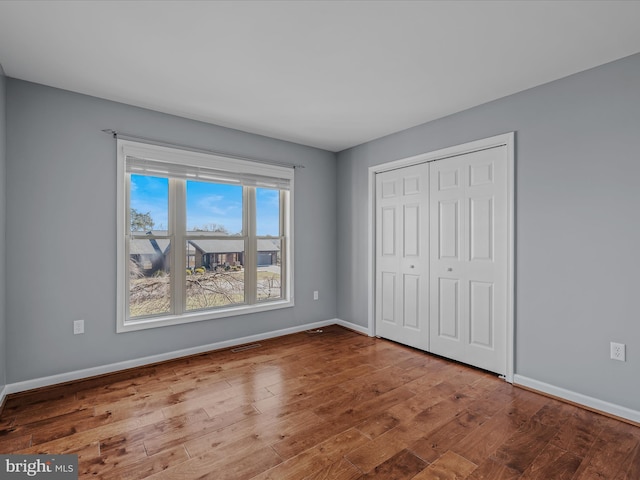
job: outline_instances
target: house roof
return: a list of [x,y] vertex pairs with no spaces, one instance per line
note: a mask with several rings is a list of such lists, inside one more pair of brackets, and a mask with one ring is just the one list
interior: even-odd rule
[[[188,253],[194,253],[194,248],[199,250],[203,253],[221,253],[240,252],[244,251],[244,240],[238,237],[230,236],[226,239],[219,238],[211,239],[188,240]],[[165,238],[133,238],[130,243],[130,254],[135,255],[145,255],[166,254],[169,250],[170,244],[170,240]],[[263,252],[281,251],[280,238],[269,238],[267,239],[258,239],[258,251]],[[153,231],[149,234],[158,235],[167,235],[167,231]]]
[[[241,239],[236,239],[230,236],[230,239],[206,239],[190,240],[189,243],[193,245],[199,250],[204,253],[219,253],[240,252],[244,251],[244,241]],[[277,237],[273,239],[258,239],[258,251],[280,251],[280,241]]]
[[132,255],[148,255],[165,254],[168,252],[170,244],[170,239],[135,238],[130,241],[129,252]]

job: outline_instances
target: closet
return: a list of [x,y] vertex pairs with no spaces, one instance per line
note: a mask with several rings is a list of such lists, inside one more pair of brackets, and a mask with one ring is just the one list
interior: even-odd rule
[[512,194],[509,179],[509,145],[502,144],[375,173],[375,334],[379,336],[504,375],[507,371],[510,297],[510,210]]

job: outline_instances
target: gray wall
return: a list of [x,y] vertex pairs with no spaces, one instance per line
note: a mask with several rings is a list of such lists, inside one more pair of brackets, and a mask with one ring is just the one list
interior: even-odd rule
[[[638,211],[640,204],[640,58],[639,54],[340,152],[338,156],[338,228],[340,243],[338,262],[338,318],[364,326],[367,322],[367,170],[370,166],[506,132],[516,130],[516,374],[640,411],[640,314],[637,308],[640,234]],[[609,341],[627,343],[627,363],[609,360]]]
[[[8,281],[7,286],[7,382],[12,383],[277,330],[336,317],[336,266],[334,256],[337,234],[335,219],[336,157],[328,152],[8,78],[7,83],[7,237],[6,244]],[[246,156],[302,164],[306,167],[295,172],[295,282],[296,306],[288,309],[122,334],[115,334],[116,322],[116,144],[113,138],[100,131],[107,128],[181,144]],[[73,335],[71,322],[76,319],[85,319],[85,335]],[[313,290],[320,290],[320,300],[313,301]]]
[[6,304],[5,300],[6,296],[5,253],[5,234],[6,228],[5,224],[6,212],[6,128],[5,114],[6,78],[1,64],[0,66],[0,392],[4,388],[6,381]]

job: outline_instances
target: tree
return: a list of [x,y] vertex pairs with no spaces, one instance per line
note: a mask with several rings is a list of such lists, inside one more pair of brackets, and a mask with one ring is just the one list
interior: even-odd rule
[[136,209],[132,208],[130,210],[130,221],[131,231],[148,231],[152,230],[155,224],[151,216],[150,212],[144,213],[138,212]]
[[213,223],[209,223],[211,224],[204,225],[201,227],[194,227],[194,231],[203,232],[210,232],[221,233],[226,235],[230,234],[229,233],[225,226],[219,224]]

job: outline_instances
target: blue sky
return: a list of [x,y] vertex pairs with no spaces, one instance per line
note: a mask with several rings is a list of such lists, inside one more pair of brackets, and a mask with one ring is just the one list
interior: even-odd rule
[[[187,229],[191,230],[214,224],[222,225],[232,234],[240,233],[242,229],[242,187],[237,185],[215,184],[216,183],[187,181]],[[131,174],[131,207],[142,213],[149,212],[155,224],[154,229],[159,230],[166,230],[168,223],[168,178],[163,178]],[[257,235],[262,236],[279,236],[279,195],[277,190],[258,188],[256,194],[257,222]]]

